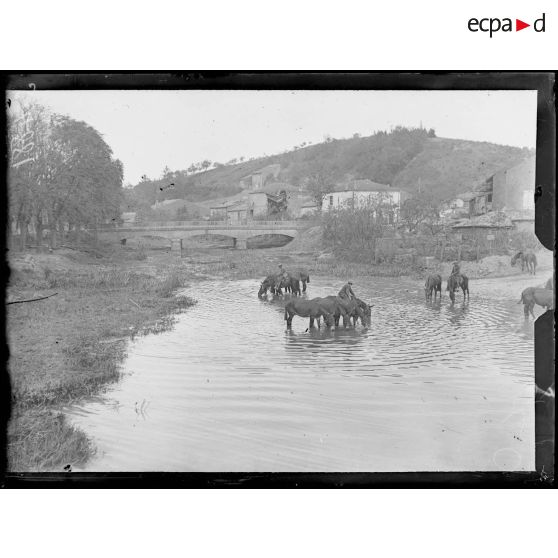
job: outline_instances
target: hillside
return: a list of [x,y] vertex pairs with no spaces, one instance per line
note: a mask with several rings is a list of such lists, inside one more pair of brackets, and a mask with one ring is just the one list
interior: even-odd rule
[[191,174],[184,170],[169,172],[162,179],[143,181],[127,192],[127,211],[167,199],[186,199],[191,202],[203,202],[237,195],[246,188],[246,183],[241,184],[241,180],[270,165],[280,165],[279,174],[268,180],[299,186],[304,185],[309,177],[319,174],[333,188],[344,181],[363,178],[415,192],[419,189],[431,191],[440,199],[447,199],[458,193],[470,190],[500,169],[512,166],[533,152],[529,150],[487,143],[435,137],[433,130],[398,128],[389,133],[379,132],[371,136],[339,140],[331,140],[284,153],[234,164],[222,165],[208,171]]
[[427,140],[424,148],[396,177],[391,185],[414,193],[420,185],[421,189],[430,192],[442,200],[472,189],[499,170],[513,166],[534,152],[529,150],[487,143],[441,138]]

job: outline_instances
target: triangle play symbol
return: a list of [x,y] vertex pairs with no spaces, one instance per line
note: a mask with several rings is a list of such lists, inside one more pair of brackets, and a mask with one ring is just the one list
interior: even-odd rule
[[526,28],[530,26],[531,25],[522,21],[523,20],[516,19],[516,31],[519,31]]

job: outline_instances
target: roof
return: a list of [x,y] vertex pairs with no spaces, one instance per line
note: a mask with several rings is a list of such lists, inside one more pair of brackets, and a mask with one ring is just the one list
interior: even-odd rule
[[249,209],[249,207],[253,207],[249,204],[243,201],[239,201],[232,204],[227,207],[227,212],[245,211]]
[[225,201],[218,204],[212,205],[211,204],[210,209],[225,209],[239,203],[239,201],[232,201],[228,200],[230,201]]
[[283,190],[288,191],[286,192],[293,191],[298,191],[299,188],[291,184],[285,182],[281,182],[275,181],[277,182],[269,182],[259,188],[255,192],[277,193]]
[[469,201],[476,198],[484,196],[487,192],[474,192],[470,191],[472,192],[466,192],[458,195],[453,199],[460,199],[464,201]]
[[535,217],[535,210],[506,210],[505,212],[509,217],[512,221],[534,221]]
[[519,162],[512,166],[501,169],[490,176],[487,180],[493,179],[496,175],[507,172],[518,167],[525,165],[536,165],[536,155],[531,155],[526,157]]
[[491,212],[469,219],[464,219],[456,223],[452,228],[456,229],[477,228],[513,228],[513,223],[509,216],[502,212],[499,211],[495,212]]
[[398,189],[392,188],[388,185],[378,183],[368,179],[357,179],[344,184],[338,185],[337,186],[335,191],[368,191],[372,192],[391,191],[399,191]]

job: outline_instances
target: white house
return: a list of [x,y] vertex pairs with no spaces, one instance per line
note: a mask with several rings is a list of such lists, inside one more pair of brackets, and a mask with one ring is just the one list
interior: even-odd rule
[[401,205],[405,198],[405,192],[400,190],[394,189],[387,185],[376,183],[367,179],[355,180],[347,184],[344,190],[330,192],[324,195],[323,200],[322,209],[328,211],[344,209],[362,208],[373,205],[390,206],[389,221],[393,222],[397,220]]

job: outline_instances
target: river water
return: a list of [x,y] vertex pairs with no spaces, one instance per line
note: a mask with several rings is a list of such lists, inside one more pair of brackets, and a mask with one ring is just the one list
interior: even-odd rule
[[[292,331],[286,331],[282,300],[258,300],[258,281],[212,281],[195,285],[197,304],[181,315],[172,331],[144,336],[131,341],[121,380],[101,396],[65,410],[68,416],[93,439],[98,452],[80,471],[338,471],[445,471],[534,470],[534,343],[532,319],[525,322],[515,287],[511,296],[508,279],[472,281],[470,302],[462,304],[460,293],[452,307],[445,291],[442,303],[425,303],[422,283],[408,279],[368,278],[352,286],[359,297],[373,304],[371,328],[307,331],[308,319],[294,317]],[[309,297],[332,295],[342,286],[339,279],[312,277],[308,289]]]

